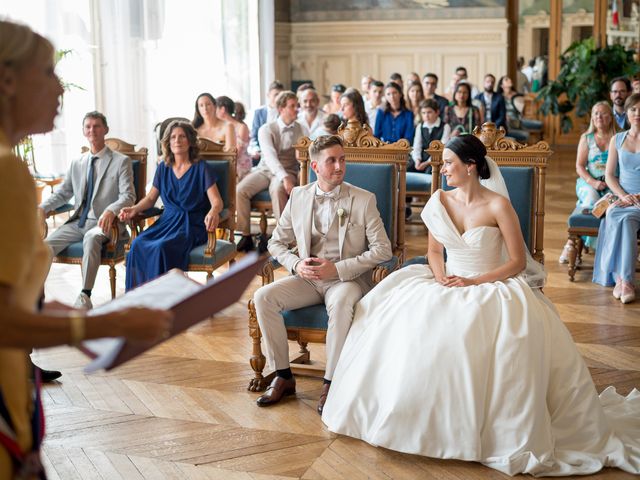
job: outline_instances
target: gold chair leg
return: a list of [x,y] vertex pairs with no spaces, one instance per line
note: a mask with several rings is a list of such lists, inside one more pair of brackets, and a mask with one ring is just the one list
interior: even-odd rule
[[267,216],[265,212],[261,212],[260,221],[260,228],[261,234],[266,236],[267,232]]
[[109,266],[109,274],[111,291],[111,295],[112,299],[114,299],[116,295],[116,272],[115,267],[113,264]]
[[250,358],[250,364],[255,374],[254,378],[251,379],[248,388],[249,391],[256,392],[265,390],[271,380],[271,376],[265,378],[263,375],[263,371],[266,364],[266,359],[261,350],[261,332],[257,321],[257,317],[253,300],[250,300],[248,304],[249,318],[249,334],[252,339],[252,355]]
[[577,267],[578,245],[579,240],[579,236],[574,234],[570,234],[568,239],[571,244],[569,252],[568,261],[568,273],[570,281],[574,281],[575,274]]

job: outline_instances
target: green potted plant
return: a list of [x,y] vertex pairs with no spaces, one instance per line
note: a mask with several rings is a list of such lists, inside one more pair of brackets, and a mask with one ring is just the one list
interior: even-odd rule
[[574,126],[569,114],[574,108],[576,117],[582,117],[589,114],[592,106],[597,102],[609,98],[609,84],[612,79],[621,76],[630,77],[640,72],[640,66],[634,59],[634,51],[625,49],[622,45],[608,45],[604,47],[596,47],[594,38],[589,38],[582,41],[573,43],[560,57],[562,66],[557,78],[551,81],[544,87],[540,91],[537,98],[541,103],[539,109],[544,115],[552,114],[560,116],[562,131],[566,133]]

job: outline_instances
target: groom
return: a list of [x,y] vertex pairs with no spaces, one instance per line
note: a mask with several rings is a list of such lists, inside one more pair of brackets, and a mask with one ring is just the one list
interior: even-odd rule
[[[311,165],[319,180],[305,186],[294,188],[268,245],[269,252],[293,275],[262,287],[255,293],[254,300],[258,321],[265,343],[266,354],[270,364],[276,367],[276,376],[264,394],[257,399],[258,406],[267,406],[278,402],[283,396],[294,394],[296,383],[290,368],[287,335],[281,312],[325,302],[329,318],[326,339],[326,367],[323,386],[317,410],[322,413],[336,365],[352,321],[355,305],[373,286],[371,277],[372,269],[378,264],[389,260],[392,256],[391,246],[378,210],[374,194],[344,182],[346,165],[342,139],[334,134],[317,137],[309,149]],[[290,247],[297,244],[297,251]]]

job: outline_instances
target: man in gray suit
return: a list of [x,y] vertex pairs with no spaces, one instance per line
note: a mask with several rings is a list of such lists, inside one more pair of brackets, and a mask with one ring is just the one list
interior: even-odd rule
[[[295,381],[290,370],[286,329],[281,312],[325,302],[329,318],[326,339],[326,366],[324,383],[317,410],[321,414],[336,365],[352,321],[355,305],[373,286],[372,269],[378,264],[389,260],[392,256],[391,246],[378,210],[374,194],[344,182],[346,164],[342,140],[338,135],[318,136],[309,149],[311,165],[319,180],[306,186],[294,188],[269,242],[269,251],[292,275],[260,288],[254,296],[257,318],[265,343],[267,357],[276,370],[276,377],[267,390],[256,402],[260,407],[278,402],[283,396],[295,393]],[[297,244],[297,251],[290,249],[293,244]]]
[[[49,198],[40,205],[43,215],[65,204],[73,197],[75,212],[68,221],[49,236],[46,240],[54,256],[73,243],[83,241],[82,271],[83,279],[82,291],[77,298],[75,306],[79,308],[92,308],[91,295],[101,258],[102,247],[112,236],[111,228],[121,208],[134,205],[135,199],[131,159],[110,149],[105,145],[105,137],[109,130],[106,118],[103,114],[95,111],[86,114],[83,120],[83,132],[90,145],[90,151],[72,162],[63,182]],[[127,234],[124,224],[120,224],[120,236]]]

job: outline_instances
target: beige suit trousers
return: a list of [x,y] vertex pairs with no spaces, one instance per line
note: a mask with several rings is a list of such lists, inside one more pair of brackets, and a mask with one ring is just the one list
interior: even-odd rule
[[352,322],[355,306],[364,294],[361,288],[355,281],[343,281],[316,282],[308,281],[296,276],[290,276],[258,289],[254,296],[254,300],[258,322],[263,336],[266,356],[269,364],[277,370],[289,368],[289,350],[286,330],[281,312],[325,302],[329,318],[326,339],[326,368],[324,378],[331,380]]
[[237,219],[237,229],[244,235],[250,235],[250,224],[251,198],[261,191],[268,188],[271,199],[274,217],[278,219],[288,200],[288,196],[283,184],[276,176],[265,170],[258,170],[250,173],[238,184],[236,197]]

